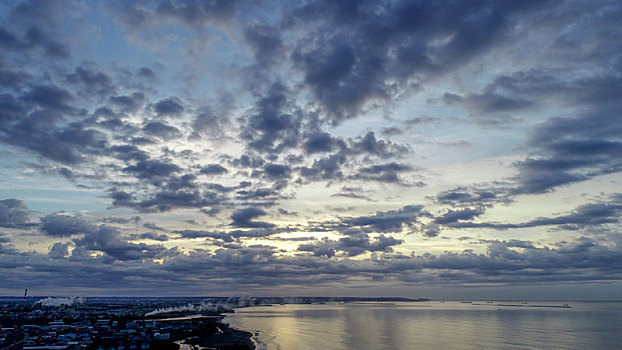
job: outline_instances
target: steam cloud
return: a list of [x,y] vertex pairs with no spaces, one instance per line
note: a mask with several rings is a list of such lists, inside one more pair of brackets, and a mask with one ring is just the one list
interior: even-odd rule
[[57,298],[51,297],[50,297],[37,301],[37,303],[43,306],[54,307],[59,307],[62,305],[66,305],[81,304],[85,302],[85,299],[82,297],[61,297]]
[[162,314],[186,312],[195,312],[199,313],[204,312],[230,312],[235,308],[248,307],[258,305],[256,298],[240,297],[230,297],[225,301],[218,301],[204,300],[197,304],[189,304],[181,306],[157,309],[144,315],[146,316],[152,316]]

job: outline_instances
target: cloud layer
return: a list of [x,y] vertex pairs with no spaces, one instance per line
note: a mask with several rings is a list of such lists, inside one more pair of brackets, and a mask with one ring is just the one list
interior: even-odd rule
[[154,294],[164,282],[195,294],[212,284],[215,292],[254,290],[267,293],[302,286],[310,291],[371,285],[397,291],[410,286],[487,286],[620,282],[622,262],[620,175],[622,171],[622,43],[617,23],[622,11],[617,1],[574,2],[526,1],[322,1],[287,2],[191,1],[97,2],[24,0],[0,5],[0,264],[0,273],[5,276],[0,292],[11,294],[27,286],[49,292],[84,289],[95,294]]

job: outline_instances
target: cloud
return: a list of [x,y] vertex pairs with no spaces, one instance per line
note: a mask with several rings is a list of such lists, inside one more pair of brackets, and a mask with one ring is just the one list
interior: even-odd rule
[[136,260],[150,258],[157,258],[165,256],[169,254],[168,250],[164,247],[160,245],[150,245],[143,243],[136,244],[128,242],[122,236],[120,231],[116,228],[105,225],[101,225],[87,233],[81,238],[77,238],[73,240],[76,246],[93,251],[102,251],[112,258],[120,260]]
[[405,146],[395,144],[389,141],[381,140],[377,139],[374,132],[368,132],[363,136],[350,141],[350,149],[349,151],[355,154],[367,154],[385,158],[392,157],[403,154],[409,151],[409,148]]
[[121,193],[117,195],[126,201],[121,201],[115,200],[116,205],[123,206],[134,207],[141,211],[150,212],[156,211],[163,212],[170,211],[177,208],[199,208],[212,207],[220,204],[225,200],[222,196],[216,192],[212,191],[202,191],[194,189],[178,189],[174,190],[164,190],[157,192],[151,197],[139,201],[129,202],[127,197]]
[[316,181],[325,180],[333,181],[342,179],[344,175],[341,168],[343,164],[345,164],[347,159],[345,155],[341,154],[334,154],[327,157],[314,160],[313,164],[309,167],[301,167],[300,172],[301,176],[307,179]]
[[[485,12],[480,4],[457,2],[440,7],[430,4],[402,1],[372,5],[351,3],[346,6],[337,6],[325,1],[314,1],[298,7],[291,13],[301,27],[306,28],[306,34],[295,48],[293,58],[295,65],[304,76],[304,82],[319,104],[337,120],[353,117],[359,109],[374,100],[384,101],[394,97],[401,88],[407,89],[409,78],[427,80],[467,63],[476,55],[487,50],[510,35],[515,22],[537,7],[529,3],[506,3],[489,6]],[[440,37],[447,39],[439,43]]]
[[254,221],[253,219],[268,214],[263,210],[258,208],[251,207],[247,208],[241,209],[235,211],[231,216],[232,221],[231,225],[236,227],[249,228],[265,228],[274,227],[275,225],[270,223],[259,221]]
[[319,242],[299,245],[297,251],[310,252],[315,256],[324,256],[330,258],[336,256],[338,252],[343,252],[349,256],[355,256],[363,254],[367,252],[393,252],[392,246],[401,244],[404,241],[388,236],[380,235],[373,241],[365,234],[360,235],[344,237],[336,241],[327,239],[326,238]]
[[277,63],[276,59],[282,54],[283,44],[280,35],[281,33],[279,29],[254,22],[247,27],[244,32],[244,36],[246,40],[250,45],[254,52],[254,56],[256,63],[264,69],[268,66]]
[[622,153],[622,140],[617,132],[622,132],[618,126],[619,113],[613,109],[601,108],[596,110],[596,114],[587,114],[573,118],[552,118],[539,127],[533,134],[530,145],[536,149],[537,154],[515,164],[519,171],[515,178],[518,183],[515,193],[544,193],[552,191],[556,187],[590,179],[596,176],[619,172],[622,168],[622,164],[619,160]]
[[304,150],[309,154],[325,152],[329,152],[333,149],[335,141],[332,136],[328,133],[324,132],[319,132],[307,136],[306,140],[303,145]]
[[[157,1],[146,4],[32,0],[6,5],[0,29],[0,135],[4,183],[28,192],[38,178],[76,188],[55,198],[56,206],[103,191],[115,217],[87,206],[82,214],[41,212],[41,220],[30,221],[33,214],[20,199],[0,200],[0,226],[9,231],[0,237],[0,273],[4,288],[21,288],[25,279],[37,289],[52,291],[89,287],[92,292],[150,294],[166,283],[174,290],[258,290],[262,293],[287,287],[404,286],[564,283],[620,280],[620,201],[610,185],[622,168],[620,51],[619,7],[600,1],[587,3],[454,1],[445,3],[402,1],[341,1],[311,0],[296,4],[226,1]],[[523,200],[553,202],[552,211],[560,198],[578,205],[573,210],[513,222],[503,215]],[[478,231],[442,236],[447,252],[437,253],[432,237],[465,230]],[[473,173],[456,177],[452,164],[458,161]],[[488,182],[469,183],[472,174],[485,174]],[[317,196],[335,200],[341,206],[318,204]],[[558,198],[548,196],[561,187],[569,187]],[[179,220],[182,226],[167,232],[172,220]],[[590,197],[574,191],[581,181],[581,192],[602,194]],[[489,210],[497,205],[508,205],[507,210]]]
[[453,189],[442,191],[436,195],[436,202],[443,204],[450,205],[454,207],[471,206],[491,206],[496,203],[506,203],[510,200],[508,197],[507,189],[501,188],[495,188],[491,186],[488,188],[476,188],[458,187]]
[[378,212],[374,215],[343,218],[341,220],[341,225],[348,227],[366,227],[371,229],[375,232],[381,232],[385,233],[390,232],[400,232],[405,227],[410,227],[419,222],[420,217],[430,216],[421,205],[407,205],[398,210],[391,210],[384,212]]
[[132,174],[139,179],[152,179],[156,182],[158,178],[167,177],[171,175],[180,171],[181,169],[180,167],[174,164],[168,159],[164,160],[148,160],[140,161],[133,165],[127,167],[123,169],[124,172]]
[[291,168],[289,166],[281,164],[267,164],[264,168],[264,172],[268,178],[273,179],[284,179],[289,178],[290,172],[291,172]]
[[288,89],[282,82],[274,82],[270,86],[265,94],[256,101],[255,113],[248,117],[247,123],[243,128],[241,132],[240,137],[247,142],[247,146],[251,149],[260,152],[267,152],[271,153],[296,146],[299,141],[299,116],[288,112]]
[[294,229],[283,227],[266,226],[268,227],[254,227],[249,230],[214,231],[194,230],[178,230],[173,232],[179,234],[183,238],[191,239],[202,238],[209,238],[221,240],[225,242],[233,242],[242,238],[265,238],[279,233],[290,232]]
[[0,47],[11,50],[24,52],[24,53],[35,50],[43,53],[46,58],[57,59],[66,59],[70,57],[70,50],[66,45],[58,41],[51,39],[48,34],[43,31],[40,27],[33,25],[27,28],[24,35],[20,35],[13,32],[9,29],[4,27],[0,27]]
[[166,0],[160,2],[157,7],[157,11],[158,15],[171,17],[176,19],[191,26],[200,27],[211,21],[218,21],[225,20],[232,17],[235,13],[236,7],[236,1],[218,0],[206,2],[204,1],[196,1],[192,0],[181,3]]
[[48,254],[51,259],[62,259],[66,258],[70,255],[69,248],[73,244],[70,242],[66,243],[55,243],[50,247],[49,252]]
[[332,195],[332,197],[342,197],[354,199],[362,199],[368,201],[373,201],[369,196],[365,195],[365,192],[362,187],[355,187],[343,186],[339,192]]
[[505,223],[483,222],[476,223],[472,222],[459,222],[463,220],[469,221],[483,213],[482,209],[465,209],[458,211],[450,211],[442,216],[435,219],[435,223],[455,228],[491,228],[501,230],[532,227],[551,226],[567,230],[576,230],[592,226],[597,226],[607,224],[614,224],[620,222],[619,216],[622,211],[622,198],[619,194],[611,195],[610,201],[605,202],[581,204],[568,214],[551,217],[538,217],[532,220],[521,223]]
[[146,233],[137,234],[133,234],[127,237],[131,240],[153,240],[163,242],[169,241],[169,237],[165,234],[156,234],[152,232],[144,232]]
[[450,93],[445,93],[443,96],[443,100],[449,105],[459,103],[464,105],[477,116],[479,114],[487,114],[513,112],[523,110],[533,106],[534,102],[522,99],[515,99],[489,92],[482,94],[469,94],[465,96],[462,96]]
[[118,107],[123,111],[128,112],[134,112],[138,110],[143,104],[146,98],[144,94],[140,92],[135,92],[130,95],[116,95],[109,98],[110,103]]
[[228,173],[228,170],[224,167],[218,164],[210,164],[201,168],[200,171],[201,174],[210,175],[220,175]]
[[98,95],[102,98],[107,97],[115,93],[116,87],[113,83],[111,78],[106,74],[98,70],[94,67],[86,66],[81,66],[76,68],[74,72],[66,75],[65,79],[67,83],[77,86],[79,91],[87,97],[94,95]]
[[[107,139],[105,134],[101,132],[79,123],[71,123],[62,127],[55,127],[56,122],[62,118],[56,112],[46,111],[37,111],[23,118],[17,123],[1,130],[0,138],[6,143],[26,149],[48,159],[66,164],[74,164],[81,163],[91,156],[103,154],[107,147]],[[58,103],[49,101],[53,106]]]
[[164,140],[167,140],[179,137],[181,134],[178,128],[174,127],[162,122],[149,122],[143,127],[143,131],[146,135],[159,137]]
[[485,211],[481,208],[466,208],[458,210],[449,210],[444,214],[439,217],[435,218],[434,222],[441,225],[445,225],[453,223],[460,221],[468,220],[472,220],[476,217],[482,215]]
[[[398,173],[408,171],[412,169],[409,165],[399,164],[395,162],[390,163],[374,165],[367,167],[361,168],[358,173],[351,177],[354,179],[368,180],[374,181],[392,183],[404,183],[400,177],[399,177]],[[419,183],[418,186],[423,186],[423,183]]]
[[31,87],[23,96],[22,98],[25,102],[30,103],[32,107],[38,107],[53,111],[74,113],[77,111],[69,103],[74,100],[73,94],[69,91],[55,85],[36,85]]
[[81,218],[60,213],[61,214],[51,214],[41,218],[41,225],[40,229],[42,233],[51,236],[61,237],[87,233],[94,231],[97,228],[89,222]]
[[173,97],[161,100],[154,105],[154,110],[159,117],[168,116],[172,117],[176,117],[180,115],[185,111],[184,107],[180,99]]
[[28,208],[24,202],[20,200],[13,198],[8,199],[0,200],[0,227],[11,228],[26,228],[32,225],[30,222],[30,212]]

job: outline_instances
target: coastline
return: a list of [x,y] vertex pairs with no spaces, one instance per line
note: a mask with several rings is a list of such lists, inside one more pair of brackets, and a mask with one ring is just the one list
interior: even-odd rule
[[200,350],[204,349],[239,350],[255,350],[258,348],[256,344],[253,340],[253,333],[231,327],[228,323],[222,322],[227,314],[213,314],[209,315],[199,314],[194,315],[185,315],[155,319],[155,321],[164,322],[197,321],[201,320],[209,322],[196,332],[187,337],[179,339],[173,343],[178,345],[178,350]]
[[[229,327],[227,323],[218,322],[217,332],[206,335],[205,336],[188,338],[184,340],[184,344],[194,345],[203,348],[207,348],[239,350],[254,350],[258,349],[256,343],[252,340],[253,334],[249,332]],[[179,348],[183,350],[181,346]]]

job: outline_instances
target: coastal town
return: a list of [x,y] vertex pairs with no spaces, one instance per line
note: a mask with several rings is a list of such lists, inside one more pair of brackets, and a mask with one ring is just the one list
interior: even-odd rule
[[[48,349],[53,350],[78,349],[109,350],[186,349],[254,349],[250,333],[232,329],[222,321],[224,317],[220,312],[231,310],[223,300],[216,300],[202,303],[188,304],[186,300],[97,300],[93,302],[87,302],[79,298],[49,298],[36,301],[10,301],[0,302],[0,349],[5,350],[21,349],[28,350]],[[194,305],[199,312],[195,312],[186,305]]]

